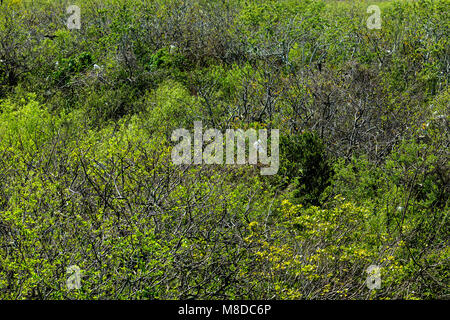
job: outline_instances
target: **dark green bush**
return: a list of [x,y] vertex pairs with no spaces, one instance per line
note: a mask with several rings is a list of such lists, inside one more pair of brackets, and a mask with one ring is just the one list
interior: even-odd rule
[[280,137],[280,167],[278,175],[282,177],[282,186],[290,185],[293,190],[292,194],[296,202],[304,204],[317,205],[321,204],[321,195],[325,189],[330,183],[330,179],[332,175],[332,169],[329,161],[327,157],[323,143],[315,133],[311,132],[304,132],[300,134],[284,135]]
[[64,57],[58,64],[58,70],[54,74],[55,84],[59,86],[63,86],[69,81],[71,76],[84,71],[90,68],[93,69],[93,59],[91,53],[87,52],[84,52],[80,54],[66,59]]

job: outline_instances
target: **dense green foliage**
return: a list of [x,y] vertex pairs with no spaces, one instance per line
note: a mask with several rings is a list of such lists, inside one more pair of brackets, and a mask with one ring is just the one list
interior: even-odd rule
[[[367,29],[366,1],[234,0],[78,0],[73,3],[49,0],[3,0],[0,16],[0,299],[275,299],[449,299],[449,196],[450,188],[449,136],[450,0],[377,1],[382,11],[382,29]],[[171,131],[181,127],[191,129],[197,119],[209,128],[280,128],[280,170],[276,176],[261,176],[255,166],[209,165],[175,166],[171,160]],[[81,30],[66,29],[68,4],[81,6]],[[369,265],[381,266],[381,289],[369,290],[365,282]],[[82,272],[81,289],[67,290],[68,266],[78,265]]]

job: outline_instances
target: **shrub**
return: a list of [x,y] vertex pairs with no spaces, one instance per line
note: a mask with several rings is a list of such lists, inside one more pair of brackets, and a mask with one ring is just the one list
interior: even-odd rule
[[293,196],[297,203],[319,205],[321,202],[321,195],[330,182],[332,171],[331,166],[325,152],[324,145],[314,132],[305,132],[304,133],[291,135],[285,135],[280,138],[280,167],[278,175],[282,176],[281,185],[284,186],[290,185],[293,190]]

